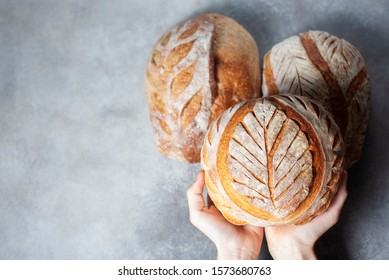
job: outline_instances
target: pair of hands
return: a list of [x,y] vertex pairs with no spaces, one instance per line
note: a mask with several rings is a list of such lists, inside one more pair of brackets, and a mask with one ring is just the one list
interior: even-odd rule
[[270,253],[274,259],[316,259],[313,247],[318,238],[323,234],[337,222],[339,218],[340,212],[347,197],[347,192],[346,188],[347,180],[347,172],[344,173],[340,187],[336,196],[327,210],[323,213],[304,225],[289,225],[269,227],[264,228],[250,225],[237,226],[232,224],[225,219],[209,198],[207,207],[202,194],[204,186],[204,172],[201,170],[192,186],[188,189],[187,194],[190,216],[190,221],[212,241],[216,246],[218,254],[216,259],[258,259],[264,234],[265,233]]

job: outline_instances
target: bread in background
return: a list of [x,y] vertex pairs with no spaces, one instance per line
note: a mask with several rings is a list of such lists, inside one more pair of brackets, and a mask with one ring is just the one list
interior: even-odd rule
[[370,91],[368,74],[362,57],[358,49],[345,40],[322,31],[308,31],[298,35],[292,36],[273,46],[264,59],[263,81],[262,90],[264,96],[279,94],[293,94],[307,96],[320,102],[333,116],[341,130],[346,145],[345,168],[349,168],[358,161],[362,153],[362,148],[366,133],[370,106]]
[[217,14],[203,14],[182,23],[165,33],[154,46],[147,65],[146,74],[145,90],[147,97],[154,140],[161,153],[171,158],[192,163],[200,162],[200,150],[203,143],[204,136],[211,122],[223,111],[238,102],[260,97],[261,80],[259,56],[255,41],[247,31],[233,19]]

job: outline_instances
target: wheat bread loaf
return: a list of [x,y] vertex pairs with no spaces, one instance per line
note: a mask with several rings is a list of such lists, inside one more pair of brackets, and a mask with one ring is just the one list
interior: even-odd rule
[[262,91],[264,96],[287,93],[311,97],[319,102],[332,114],[342,133],[346,146],[345,167],[348,168],[358,161],[362,153],[362,148],[367,128],[370,102],[370,91],[368,74],[362,57],[358,49],[345,40],[322,31],[308,31],[298,35],[290,37],[272,47],[270,51],[265,55],[264,63]]
[[320,104],[308,98],[291,95],[277,95],[239,103],[233,106],[220,115],[212,124],[206,135],[202,149],[201,162],[209,195],[222,214],[231,222],[238,225],[249,224],[260,226],[267,226],[287,224],[301,224],[307,222],[327,209],[337,190],[343,170],[342,166],[345,149],[340,130],[332,117]]
[[231,18],[216,14],[204,14],[179,24],[167,32],[161,37],[153,48],[152,53],[147,64],[145,88],[148,102],[154,140],[160,151],[165,155],[171,158],[192,163],[199,162],[201,145],[209,125],[218,114],[238,102],[260,96],[260,72],[259,55],[255,41],[245,29]]

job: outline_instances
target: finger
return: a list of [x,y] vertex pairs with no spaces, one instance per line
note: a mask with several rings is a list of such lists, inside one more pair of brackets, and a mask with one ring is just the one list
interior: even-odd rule
[[197,211],[201,211],[205,206],[204,199],[202,194],[204,186],[204,173],[205,172],[201,171],[200,172],[197,176],[195,181],[192,185],[187,191],[187,194],[188,204],[190,212]]
[[316,221],[319,222],[320,218],[321,218],[325,219],[327,224],[331,226],[337,223],[339,219],[340,213],[347,197],[347,190],[346,188],[348,175],[346,171],[343,174],[340,186],[339,187],[338,191],[331,203],[328,209],[321,215],[312,221],[318,220]]
[[210,196],[209,195],[208,193],[207,195],[207,204],[208,208],[209,208],[213,206],[215,206],[215,205]]
[[343,174],[342,178],[338,191],[333,200],[328,210],[329,211],[337,210],[339,213],[347,197],[347,181],[348,175],[347,171],[344,171]]

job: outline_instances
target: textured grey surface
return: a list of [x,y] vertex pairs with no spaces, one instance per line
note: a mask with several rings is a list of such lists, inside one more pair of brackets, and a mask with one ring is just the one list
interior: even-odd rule
[[[0,259],[213,259],[217,253],[211,242],[188,222],[186,191],[200,167],[173,161],[160,155],[153,144],[143,87],[145,63],[153,45],[162,33],[185,19],[202,12],[218,12],[234,18],[252,33],[258,44],[262,56],[272,45],[289,36],[310,29],[324,30],[346,39],[356,46],[364,57],[370,75],[373,95],[369,127],[363,157],[350,171],[349,196],[338,224],[321,238],[316,247],[319,257],[334,259],[389,259],[388,187],[389,183],[389,117],[389,98],[387,85],[389,71],[389,1],[383,1],[145,1],[12,1],[0,0]],[[264,242],[261,258],[270,258]]]

